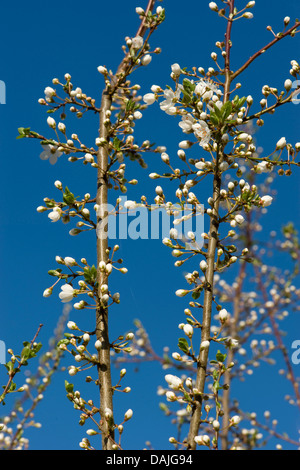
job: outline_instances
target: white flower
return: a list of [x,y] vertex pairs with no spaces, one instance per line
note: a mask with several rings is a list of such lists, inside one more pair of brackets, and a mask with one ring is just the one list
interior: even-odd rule
[[252,19],[254,15],[252,15],[254,14],[250,12],[246,12],[243,14],[243,18],[244,17],[248,19]]
[[178,99],[180,95],[181,92],[179,86],[175,93],[173,90],[168,89],[164,90],[164,94],[165,100],[160,103],[160,107],[162,111],[166,112],[167,114],[172,115],[176,114],[176,108],[174,105]]
[[174,75],[179,76],[181,72],[181,68],[179,64],[176,63],[171,66],[172,72]]
[[113,413],[111,409],[107,407],[106,407],[104,411],[105,417],[107,419],[109,419],[113,417]]
[[202,435],[204,436],[198,435],[200,436],[195,436],[194,441],[195,439],[195,442],[199,445],[205,445],[209,446],[210,442],[210,437],[207,435]]
[[245,219],[244,218],[241,214],[237,214],[235,217],[235,221],[240,225],[244,222]]
[[241,141],[246,141],[250,138],[252,137],[247,133],[241,133],[240,135],[239,133],[238,140]]
[[195,163],[195,167],[200,170],[203,170],[205,167],[206,166],[205,162],[200,161],[200,162]]
[[167,391],[166,393],[166,397],[167,401],[172,402],[173,402],[177,400],[175,393],[171,391]]
[[182,120],[179,124],[179,125],[185,134],[186,133],[192,132],[192,127],[195,122],[195,119],[189,114],[182,116]]
[[[186,149],[190,148],[192,144],[191,142],[187,140],[184,140],[179,143],[179,148],[182,149]],[[178,151],[178,155],[181,159],[182,156],[184,158],[186,153],[181,150]]]
[[132,39],[132,47],[135,49],[140,49],[143,45],[143,38],[140,36],[136,36],[136,37]]
[[291,80],[289,79],[287,79],[284,84],[284,86],[287,92],[288,91],[292,88],[292,86],[293,84]]
[[59,122],[58,125],[58,129],[63,133],[65,133],[66,129],[66,127],[64,123]]
[[204,260],[203,259],[200,263],[200,268],[202,271],[206,271],[206,270],[208,266],[206,261]]
[[207,80],[201,79],[199,83],[197,84],[195,89],[195,93],[201,96],[201,97],[204,101],[208,100],[212,98],[214,93],[221,94],[222,94],[219,89],[217,85],[214,84],[211,80]]
[[66,284],[61,287],[62,292],[60,292],[59,297],[63,303],[70,302],[72,299],[74,295],[74,290],[72,286],[68,284]]
[[141,119],[142,117],[142,113],[139,111],[135,111],[133,114],[134,118],[137,119]]
[[48,145],[42,145],[42,146],[44,150],[40,155],[40,158],[43,160],[49,160],[52,165],[56,163],[58,158],[62,155],[62,152],[58,151],[56,147],[50,144]]
[[56,91],[51,87],[46,87],[44,91],[46,101],[49,102],[51,102],[53,97],[54,96],[56,95]]
[[224,161],[219,165],[219,169],[223,172],[227,170],[229,166],[230,165],[226,162]]
[[69,370],[68,371],[69,375],[72,376],[76,375],[78,371],[78,369],[74,366],[70,366]]
[[61,217],[61,212],[59,208],[56,208],[48,214],[48,219],[49,217],[52,222],[57,222]]
[[132,409],[128,409],[125,414],[124,417],[124,421],[126,421],[130,419],[131,419],[132,415],[133,417],[133,413]]
[[175,239],[175,241],[178,237],[178,233],[177,229],[173,228],[171,228],[170,231],[169,235],[171,239]]
[[163,190],[161,186],[157,186],[155,189],[156,194],[159,196],[163,196]]
[[132,210],[136,208],[137,207],[137,203],[135,201],[127,200],[126,202],[125,200],[124,207],[127,209]]
[[276,147],[276,149],[281,149],[285,148],[287,144],[286,139],[287,138],[283,137],[277,142]]
[[260,173],[264,173],[272,171],[272,168],[269,168],[269,165],[267,161],[263,161],[257,164],[256,172],[260,174]]
[[200,346],[200,350],[208,349],[210,345],[210,342],[207,340],[203,340],[205,341],[202,341]]
[[70,257],[66,257],[65,256],[64,261],[67,266],[75,266],[77,264],[74,258]]
[[184,333],[190,338],[193,336],[194,330],[192,326],[193,325],[187,324],[185,324],[183,328]]
[[49,126],[50,127],[54,129],[56,128],[56,122],[53,118],[49,116],[47,119],[47,123]]
[[154,179],[160,178],[158,177],[160,176],[156,173],[150,173],[149,176],[149,178]]
[[232,425],[236,425],[240,423],[241,419],[238,415],[233,416],[230,420],[230,424]]
[[140,7],[136,7],[136,13],[140,15],[144,14],[144,9]]
[[97,67],[98,72],[102,74],[106,74],[107,72],[107,70],[105,66],[101,66],[101,65]]
[[188,291],[183,289],[179,289],[175,292],[176,296],[181,297],[185,296],[188,292]]
[[205,121],[200,120],[195,124],[193,126],[194,135],[200,140],[199,145],[203,147],[204,145],[209,143],[211,136],[211,132],[208,126]]
[[213,428],[217,431],[220,429],[220,425],[219,421],[215,420],[214,420],[212,424]]
[[179,390],[183,383],[181,379],[179,377],[169,374],[168,373],[165,377],[165,379],[169,386],[171,388],[174,390]]
[[153,93],[148,93],[143,96],[143,100],[147,105],[151,105],[152,104],[156,101],[155,94]]
[[267,195],[262,197],[261,196],[260,203],[261,203],[263,207],[267,207],[267,206],[271,205],[273,198],[271,196]]
[[225,322],[228,317],[228,313],[226,309],[222,309],[219,313],[219,319],[221,322]]
[[92,163],[94,162],[94,158],[92,154],[88,153],[86,153],[84,157],[85,161],[90,162],[88,163]]
[[214,2],[210,2],[209,4],[209,8],[212,10],[217,12],[218,11],[218,7],[216,3]]
[[54,182],[54,186],[58,189],[62,189],[62,185],[61,181],[57,180]]
[[77,330],[78,328],[75,322],[71,321],[68,321],[67,326],[69,329],[73,330]]
[[146,54],[142,59],[141,61],[142,65],[146,66],[147,65],[152,61],[152,56],[150,54]]
[[52,288],[48,288],[44,290],[43,295],[45,297],[47,297],[51,296],[52,292]]

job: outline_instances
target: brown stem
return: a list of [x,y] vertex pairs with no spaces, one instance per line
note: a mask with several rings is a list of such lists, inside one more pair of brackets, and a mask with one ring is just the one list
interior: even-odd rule
[[[100,393],[100,413],[102,424],[102,450],[111,450],[114,443],[114,431],[113,426],[109,426],[108,422],[105,418],[105,409],[108,408],[113,412],[113,393],[111,375],[110,349],[109,334],[108,308],[100,304],[101,293],[100,289],[102,284],[107,284],[107,276],[106,272],[99,269],[99,265],[100,261],[108,262],[109,257],[108,242],[108,238],[103,236],[103,232],[97,231],[97,261],[98,299],[98,306],[96,310],[96,337],[101,343],[101,348],[98,354],[98,373]],[[99,204],[101,217],[98,217],[97,222],[98,223],[107,218],[108,187],[107,175],[109,156],[109,150],[108,146],[109,136],[108,128],[105,124],[106,112],[110,110],[114,93],[116,92],[121,83],[123,83],[131,69],[129,52],[124,58],[120,64],[115,75],[111,79],[111,85],[107,86],[102,95],[100,114],[100,122],[99,137],[104,138],[107,143],[99,148],[97,159],[98,167],[96,203]],[[144,17],[138,30],[137,35],[143,36],[147,30]],[[155,0],[149,0],[145,13],[153,9]]]
[[[291,383],[296,397],[297,405],[300,410],[300,396],[299,385],[295,376],[290,360],[289,355],[285,346],[283,342],[281,334],[276,321],[274,317],[272,310],[269,315],[270,320],[274,335],[277,341],[279,348],[282,353],[286,366],[288,372],[287,376]],[[264,284],[261,279],[260,272],[256,267],[255,270],[259,285],[265,302],[269,301],[268,300],[268,296],[267,291]]]
[[[224,375],[224,384],[228,384],[229,388],[223,392],[222,402],[223,410],[223,424],[224,422],[223,431],[221,437],[222,450],[228,450],[228,433],[229,427],[228,427],[230,415],[230,394],[231,374],[231,370],[227,370]],[[245,279],[246,261],[243,261],[239,272],[237,289],[236,287],[233,308],[233,317],[232,322],[230,326],[230,336],[234,338],[236,337],[237,329],[237,325],[241,311],[240,306],[240,300],[242,291],[242,287],[244,279]],[[233,349],[229,349],[227,357],[227,366],[233,362],[234,357],[234,353]]]
[[292,33],[294,31],[300,26],[300,21],[297,21],[293,26],[279,36],[276,36],[273,40],[263,47],[249,58],[248,61],[246,61],[244,65],[239,68],[236,72],[232,74],[232,80],[233,80],[238,76],[257,58],[269,49],[275,44]]
[[[223,153],[218,147],[216,158],[216,164],[213,183],[213,207],[210,222],[208,250],[206,257],[207,264],[206,277],[206,283],[204,291],[203,316],[201,335],[201,342],[210,340],[210,334],[213,296],[215,256],[219,238],[218,230],[219,226],[219,208],[221,184],[221,173],[219,173],[219,165],[223,159]],[[235,0],[229,0],[229,7],[230,12],[225,37],[225,48],[226,52],[225,63],[225,72],[224,103],[229,99],[231,79],[230,60],[232,18]],[[201,421],[202,405],[201,399],[193,408],[189,431],[187,441],[188,445],[188,449],[196,450],[196,443],[194,439],[197,435]],[[195,388],[203,395],[206,379],[206,373],[208,361],[209,348],[201,349],[197,361],[197,374]]]
[[[21,368],[24,364],[25,363],[21,361],[23,360],[20,360],[18,365],[19,366],[14,369],[13,369],[11,373],[9,373],[9,379],[5,387],[3,392],[0,397],[0,403],[2,402],[9,391],[13,379],[17,372],[19,372]],[[43,325],[41,324],[40,324],[37,331],[35,335],[31,341],[30,345],[30,349],[32,349],[34,343]]]

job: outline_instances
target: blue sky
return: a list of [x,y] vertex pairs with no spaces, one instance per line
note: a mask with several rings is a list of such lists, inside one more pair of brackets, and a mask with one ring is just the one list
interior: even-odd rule
[[[35,212],[45,196],[57,198],[59,194],[52,184],[59,179],[76,194],[93,193],[96,186],[94,170],[67,162],[63,156],[55,167],[39,159],[40,145],[33,140],[16,140],[18,126],[30,127],[37,132],[49,135],[45,111],[37,102],[54,77],[62,78],[68,71],[72,76],[72,82],[99,102],[103,83],[96,67],[101,64],[115,70],[123,56],[121,49],[125,36],[134,36],[139,24],[134,7],[147,4],[114,0],[113,7],[107,2],[85,1],[84,6],[78,1],[52,1],[50,6],[46,3],[34,0],[29,3],[17,1],[13,3],[6,2],[1,8],[0,39],[2,43],[0,77],[6,84],[6,105],[0,105],[1,202],[0,248],[1,264],[1,320],[0,337],[9,347],[18,350],[23,339],[30,340],[41,321],[44,325],[39,339],[46,343],[63,308],[56,294],[47,300],[41,295],[50,282],[47,270],[56,267],[55,256],[85,257],[91,260],[95,257],[93,236],[68,237],[69,226],[50,223],[46,215]],[[146,328],[158,353],[167,344],[174,348],[178,335],[178,323],[184,321],[183,309],[187,302],[174,296],[175,289],[186,287],[182,271],[174,268],[170,251],[158,241],[125,241],[121,243],[120,255],[129,271],[126,276],[115,276],[114,284],[121,294],[121,305],[112,309],[112,335],[117,335],[131,328],[135,318],[139,318]],[[223,40],[225,21],[209,10],[207,2],[190,2],[185,8],[180,0],[166,0],[163,4],[166,9],[166,20],[151,40],[152,47],[162,47],[162,54],[154,56],[150,66],[137,72],[131,80],[142,85],[141,94],[147,93],[153,83],[163,86],[170,83],[170,65],[177,61],[182,67],[202,66],[206,68],[213,65],[209,54],[216,49],[215,42]],[[129,366],[126,384],[132,387],[132,394],[117,397],[116,406],[120,417],[129,407],[134,409],[135,419],[130,422],[124,444],[129,449],[142,448],[148,439],[156,449],[166,449],[168,437],[174,432],[158,407],[157,386],[164,383],[164,373],[156,364],[145,364],[138,375]],[[63,383],[68,374],[60,373],[55,378],[36,416],[43,424],[43,431],[31,430],[28,435],[33,449],[76,449],[85,432],[76,424],[79,417],[65,397]],[[265,27],[271,24],[276,31],[281,28],[283,17],[290,15],[292,22],[299,13],[298,0],[273,0],[271,9],[267,2],[258,1],[253,20],[237,22],[233,28],[232,67],[238,67],[256,50],[272,39]],[[240,94],[251,94],[260,101],[262,86],[266,84],[282,89],[284,79],[289,78],[290,61],[297,58],[300,44],[297,38],[284,40],[261,58],[241,77],[243,87]],[[276,178],[278,197],[265,216],[265,234],[293,219],[299,229],[299,176],[296,169],[290,178]],[[139,141],[149,139],[167,147],[169,153],[175,153],[182,135],[175,119],[164,115],[154,104],[136,126],[136,135]],[[277,140],[284,135],[293,144],[299,141],[299,106],[282,107],[274,116],[266,117],[264,126],[257,135],[258,142],[267,152],[272,151]],[[267,404],[279,413],[283,429],[288,429],[295,437],[300,414],[283,403],[283,396],[291,391],[284,389],[273,372],[274,387],[278,393],[265,398]],[[135,164],[127,170],[142,183],[136,188],[129,188],[128,199],[135,199],[142,192],[153,195],[157,182],[149,180],[148,173],[163,169],[158,155],[148,155],[148,170],[142,170]],[[76,132],[92,145],[97,134],[98,124],[96,116],[76,123]],[[259,371],[249,382],[249,388],[238,385],[250,410],[258,404],[254,391],[257,377],[267,386],[265,374]],[[286,324],[291,340],[296,339],[297,322],[292,320]],[[80,312],[71,312],[71,318],[80,324]],[[207,199],[207,188],[203,188],[203,202]],[[0,379],[3,383],[4,369],[1,365]],[[162,436],[157,436],[157,428],[163,429]],[[261,413],[267,405],[261,404]],[[247,2],[237,1],[238,6]],[[145,418],[145,402],[148,414]]]

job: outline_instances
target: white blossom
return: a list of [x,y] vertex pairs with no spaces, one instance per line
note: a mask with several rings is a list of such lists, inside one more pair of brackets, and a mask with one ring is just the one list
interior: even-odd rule
[[140,36],[136,36],[136,37],[132,39],[132,47],[135,49],[140,49],[143,45],[143,38]]
[[147,66],[152,60],[152,56],[150,54],[146,54],[142,59],[141,61],[142,65]]
[[156,101],[155,94],[153,93],[148,93],[143,96],[143,100],[147,105],[151,105],[152,104]]
[[54,208],[54,210],[49,213],[48,216],[52,222],[57,222],[61,217],[61,212],[59,208]]
[[50,115],[47,119],[47,123],[49,126],[50,127],[54,129],[56,128],[56,122]]
[[179,390],[182,385],[183,384],[181,379],[179,377],[169,374],[168,373],[165,377],[165,379],[169,386],[171,388],[174,390]]
[[208,144],[211,138],[211,132],[206,122],[201,120],[200,120],[195,124],[193,126],[194,135],[198,138],[200,147],[204,147],[203,146]]
[[176,114],[176,108],[174,105],[179,97],[180,95],[180,90],[179,87],[175,93],[172,90],[168,89],[164,90],[164,94],[165,100],[160,103],[160,109],[170,115]]
[[219,313],[219,319],[221,322],[225,322],[228,317],[228,313],[226,309],[222,309]]
[[65,256],[64,261],[67,266],[75,266],[77,264],[74,258],[70,257],[66,257]]
[[124,416],[124,420],[126,421],[130,419],[131,419],[132,415],[133,417],[133,413],[132,409],[128,409],[125,414]]
[[181,68],[179,64],[175,63],[171,66],[172,73],[177,76],[180,75],[181,71]]
[[51,87],[46,87],[44,91],[46,101],[49,102],[51,102],[53,98],[53,96],[57,95],[56,94],[56,91]]
[[74,291],[73,287],[69,284],[66,284],[62,286],[61,289],[62,292],[60,292],[59,297],[63,303],[71,301],[74,295]]
[[286,139],[287,138],[283,137],[277,142],[276,147],[276,149],[281,149],[285,148],[287,144]]
[[41,160],[48,160],[49,158],[50,164],[54,165],[57,161],[57,160],[62,154],[62,152],[57,150],[57,147],[54,146],[50,144],[46,145],[42,145],[42,146],[44,150],[40,155]]
[[267,195],[266,195],[262,197],[261,196],[260,203],[261,203],[263,207],[267,207],[267,206],[271,205],[273,198],[271,196]]
[[183,328],[184,333],[190,338],[193,336],[194,331],[193,326],[189,324],[185,324]]

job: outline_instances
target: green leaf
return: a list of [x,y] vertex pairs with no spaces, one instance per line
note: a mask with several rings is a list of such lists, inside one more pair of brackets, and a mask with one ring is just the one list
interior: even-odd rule
[[215,113],[211,112],[210,115],[210,121],[216,126],[220,125],[219,124],[219,119]]
[[74,194],[70,192],[68,188],[66,186],[65,191],[63,194],[63,201],[68,205],[72,205],[74,203],[75,199],[75,198]]
[[222,354],[219,350],[216,355],[216,358],[218,362],[224,363],[226,359],[227,355],[228,354]]
[[192,298],[195,300],[197,300],[200,296],[200,292],[198,291],[194,291],[192,294]]
[[21,354],[21,358],[23,362],[27,360],[30,356],[31,351],[29,346],[25,346],[22,351]]
[[187,341],[186,338],[179,338],[178,342],[178,346],[181,351],[183,351],[183,352],[188,354],[189,352],[189,346]]
[[[14,367],[13,363],[11,361],[7,362],[6,364],[4,364],[9,373],[11,373],[13,371]],[[4,386],[3,388],[5,388]]]
[[68,394],[69,393],[73,393],[74,387],[74,385],[70,383],[66,380],[65,381],[65,388]]
[[119,151],[121,148],[122,141],[119,139],[117,138],[119,137],[115,137],[113,140],[113,145],[116,151]]
[[94,265],[89,269],[85,269],[84,272],[84,278],[87,283],[94,285],[97,279],[97,270],[95,266]]
[[221,108],[222,120],[225,121],[232,112],[232,105],[231,101],[227,101]]
[[26,128],[20,127],[19,129],[18,127],[19,136],[17,136],[17,139],[23,138],[28,136],[30,133],[30,128]]
[[10,392],[14,391],[15,389],[16,391],[16,383],[15,383],[12,381],[8,390]]
[[216,115],[219,119],[219,121],[222,117],[222,113],[221,111],[215,103],[213,103],[214,107],[214,111]]
[[190,79],[184,78],[182,83],[183,85],[184,91],[186,92],[190,95],[194,92],[196,85],[189,80]]

